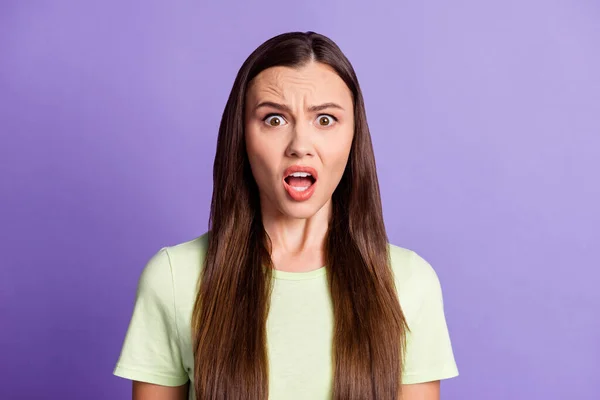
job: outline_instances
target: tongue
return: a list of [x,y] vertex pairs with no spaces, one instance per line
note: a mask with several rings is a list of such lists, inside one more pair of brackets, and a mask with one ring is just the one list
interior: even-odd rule
[[291,186],[300,187],[307,187],[311,185],[312,184],[312,180],[310,178],[306,177],[289,177],[286,179],[287,183]]

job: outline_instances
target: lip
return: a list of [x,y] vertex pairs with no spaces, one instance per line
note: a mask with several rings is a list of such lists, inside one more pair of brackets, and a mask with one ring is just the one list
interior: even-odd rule
[[317,171],[313,168],[308,166],[296,165],[288,167],[284,172],[283,175],[283,180],[291,174],[297,172],[305,172],[311,174],[316,183],[318,176]]
[[[295,201],[301,202],[306,201],[310,199],[314,193],[317,185],[318,178],[316,170],[314,168],[307,166],[295,165],[287,168],[284,172],[282,181],[285,189],[291,199]],[[313,184],[306,190],[301,192],[297,191],[287,184],[286,177],[295,172],[305,172],[311,174],[314,180]]]
[[314,193],[317,185],[317,180],[307,189],[303,191],[297,191],[290,186],[284,179],[283,182],[284,187],[290,198],[295,201],[300,202],[306,201],[310,199]]

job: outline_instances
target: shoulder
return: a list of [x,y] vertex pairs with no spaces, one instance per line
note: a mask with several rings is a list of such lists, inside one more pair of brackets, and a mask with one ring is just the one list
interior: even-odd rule
[[390,244],[390,257],[400,304],[408,326],[404,369],[402,379],[404,384],[411,384],[427,382],[450,378],[458,375],[458,371],[454,357],[450,338],[445,316],[441,285],[436,272],[430,263],[416,252],[396,246]]
[[391,244],[389,244],[390,259],[399,299],[407,320],[415,318],[419,313],[422,304],[433,299],[441,299],[441,288],[438,276],[432,265],[424,258],[415,251]]
[[208,232],[191,240],[163,247],[150,256],[140,275],[138,286],[138,297],[144,297],[165,303],[172,302],[173,297],[177,298],[186,294],[193,296],[206,253],[208,242]]
[[187,276],[198,275],[204,263],[204,261],[208,247],[208,240],[209,232],[205,232],[205,233],[190,240],[165,247],[164,250],[168,255],[174,275],[181,276],[179,275]]
[[419,254],[412,250],[391,244],[389,244],[390,260],[397,284],[403,286],[407,284],[423,286],[435,286],[440,283],[436,271],[428,261]]

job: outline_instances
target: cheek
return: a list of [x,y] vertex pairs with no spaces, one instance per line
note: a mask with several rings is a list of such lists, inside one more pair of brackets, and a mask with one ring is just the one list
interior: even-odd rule
[[328,144],[329,145],[325,147],[328,149],[327,154],[327,158],[329,159],[329,163],[337,168],[341,166],[342,170],[344,169],[347,162],[351,147],[352,143],[353,135],[353,131],[346,131],[344,132],[339,132],[340,134],[335,137],[333,142]]
[[274,166],[274,161],[268,146],[260,140],[260,136],[251,131],[247,131],[246,138],[246,150],[253,175],[259,187],[262,189],[270,182],[271,171]]
[[351,142],[338,143],[334,146],[331,146],[324,156],[324,167],[328,172],[329,184],[336,186],[339,182],[343,174],[347,164],[351,145]]
[[349,148],[348,150],[344,149],[343,151],[339,151],[334,154],[333,153],[331,157],[336,173],[337,176],[338,174],[340,178],[346,166],[348,160],[349,152]]

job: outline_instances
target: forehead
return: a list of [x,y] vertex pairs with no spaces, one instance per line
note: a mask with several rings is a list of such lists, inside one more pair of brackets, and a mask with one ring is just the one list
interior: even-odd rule
[[290,67],[278,66],[269,68],[261,72],[251,81],[247,92],[248,100],[263,100],[267,97],[291,101],[300,96],[307,97],[316,102],[325,102],[332,101],[345,102],[352,101],[351,92],[345,83],[331,67],[325,64],[314,62],[298,67]]

